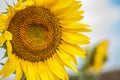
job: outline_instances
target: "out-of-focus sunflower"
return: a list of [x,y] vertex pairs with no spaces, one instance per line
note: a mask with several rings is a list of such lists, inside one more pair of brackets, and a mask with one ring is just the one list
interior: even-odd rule
[[13,6],[9,6],[7,9],[7,13],[5,14],[0,14],[0,32],[2,33],[0,36],[0,44],[6,45],[7,49],[8,60],[7,61],[0,72],[0,75],[3,75],[3,77],[7,77],[8,76],[14,72],[16,72],[16,80],[20,80],[23,74],[25,75],[27,80],[57,80],[61,79],[63,80],[67,80],[69,79],[64,67],[65,66],[66,66],[77,72],[77,70],[74,65],[74,64],[78,64],[76,60],[75,55],[85,58],[85,56],[86,52],[77,45],[82,44],[88,44],[89,42],[89,38],[78,32],[87,32],[92,31],[86,26],[88,25],[77,22],[83,18],[84,17],[80,15],[84,12],[83,11],[78,9],[81,7],[81,3],[77,1],[73,0],[20,0]]
[[80,77],[79,78],[79,79],[84,80],[97,80],[95,79],[100,77],[98,75],[101,69],[107,60],[107,52],[108,44],[108,40],[104,40],[99,43],[93,48],[91,49],[90,47],[89,50],[86,52],[88,52],[87,57],[82,67],[79,72]]
[[87,57],[85,64],[83,67],[84,70],[85,68],[86,73],[89,74],[90,74],[91,71],[95,73],[98,73],[99,72],[106,61],[107,59],[107,52],[108,44],[108,40],[104,40],[102,41],[96,45],[93,49],[94,50],[89,51]]
[[109,41],[105,40],[103,41],[96,46],[96,48],[93,60],[93,68],[95,72],[99,72],[104,64],[107,58],[107,54],[108,42]]

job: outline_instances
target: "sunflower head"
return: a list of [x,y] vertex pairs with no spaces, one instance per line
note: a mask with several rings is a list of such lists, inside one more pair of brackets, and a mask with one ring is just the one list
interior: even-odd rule
[[77,72],[77,70],[74,65],[74,64],[78,64],[76,60],[75,55],[84,58],[86,53],[85,50],[81,49],[78,45],[84,44],[88,44],[89,42],[89,38],[79,32],[87,32],[91,31],[87,26],[89,25],[83,24],[79,22],[83,17],[82,15],[83,11],[78,9],[81,7],[81,3],[77,1],[73,0],[24,0],[20,0],[13,6],[8,6],[6,14],[0,14],[0,32],[3,34],[0,34],[0,44],[6,45],[7,46],[6,50],[7,50],[8,59],[7,61],[0,72],[0,74],[4,77],[6,77],[15,71],[16,71],[16,80],[20,80],[23,74],[25,74],[27,80],[57,80],[61,79],[64,80],[68,80],[68,76],[65,70],[64,65],[72,69],[76,72]]
[[106,61],[107,59],[107,52],[108,44],[108,40],[104,40],[98,44],[96,48],[93,60],[94,64],[93,62],[93,67],[95,71],[95,72],[99,72]]
[[104,40],[102,41],[96,45],[92,51],[88,51],[90,52],[88,55],[86,62],[87,67],[85,68],[87,68],[86,71],[89,75],[90,71],[92,71],[96,73],[98,73],[100,71],[107,59],[107,52],[108,44],[108,40]]

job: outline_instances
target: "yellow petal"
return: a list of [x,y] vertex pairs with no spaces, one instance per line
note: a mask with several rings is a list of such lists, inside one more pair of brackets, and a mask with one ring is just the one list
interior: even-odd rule
[[47,68],[46,70],[48,75],[49,75],[50,79],[48,80],[60,80],[60,78],[59,78],[50,71],[46,62]]
[[74,23],[79,21],[83,19],[83,16],[75,17],[77,16],[69,18],[62,20],[60,20],[60,23],[63,25]]
[[[44,75],[48,74],[47,75],[49,76],[49,80],[61,80],[55,75],[54,75],[48,67],[47,61],[44,61],[44,66],[45,64],[44,69],[44,74],[42,73]],[[45,77],[41,78],[44,79],[44,78]],[[43,75],[41,75],[41,76],[42,76]]]
[[[57,13],[57,14],[63,9],[70,6],[74,1],[75,0],[57,0],[55,6],[54,4],[51,8],[51,10],[53,13]],[[62,5],[62,6],[61,7],[61,5]]]
[[46,1],[44,0],[33,0],[35,4],[35,5],[40,6],[44,6],[42,4]]
[[58,62],[54,57],[53,55],[53,58],[48,59],[47,61],[49,69],[58,77],[63,80],[68,80],[68,76],[63,65]]
[[47,75],[48,70],[47,69],[47,64],[46,66],[45,62],[39,62],[38,65],[39,73],[41,80],[49,80],[50,78],[48,74]]
[[22,70],[21,65],[18,60],[18,64],[16,70],[16,76],[15,80],[21,80],[21,78],[23,74]]
[[36,78],[36,80],[42,80],[40,78],[39,71],[40,71],[38,67],[38,64],[40,63],[36,62],[34,64],[33,62],[35,69],[34,67],[35,73],[34,71]]
[[[9,58],[3,67],[3,71],[2,69],[4,75],[2,76],[5,77],[6,77],[13,73],[16,69],[18,64],[18,62],[17,58],[13,55],[9,56]],[[8,46],[7,49],[9,48]],[[9,42],[8,40],[7,42]]]
[[28,69],[27,64],[29,62],[22,60],[20,60],[20,61],[22,68],[23,71],[25,75],[27,80],[31,80],[29,77],[28,73]]
[[7,77],[15,71],[17,66],[17,63],[11,62],[9,61],[11,60],[7,60],[7,61],[0,72],[0,75],[4,74],[3,75],[4,78]]
[[4,73],[8,68],[10,64],[10,60],[7,60],[2,69],[0,72],[0,75],[3,75]]
[[[76,65],[78,65],[77,59],[75,58],[76,57],[68,53],[65,53],[63,50],[62,52],[64,55],[65,56]],[[61,51],[60,47],[59,50]]]
[[8,21],[7,23],[8,16],[5,14],[0,14],[0,32],[2,32],[7,29],[7,25]]
[[60,47],[63,51],[73,55],[76,55],[82,58],[86,58],[85,53],[86,55],[86,51],[82,49],[78,46],[77,46],[63,42],[62,42],[60,46]]
[[76,72],[78,72],[74,65],[72,64],[68,58],[64,55],[62,50],[58,51],[57,52],[57,53],[59,57],[63,62],[66,66],[70,68]]
[[14,7],[16,8],[20,6],[22,4],[23,0],[18,0],[18,1],[15,5]]
[[35,69],[34,64],[31,62],[27,62],[27,66],[26,64],[28,72],[28,77],[29,75],[30,80],[36,80]]
[[74,32],[91,32],[92,30],[86,27],[84,28],[76,29],[72,29],[64,28],[63,31]]
[[9,21],[10,21],[10,20],[15,14],[15,9],[12,7],[8,7],[7,9]]
[[4,35],[6,40],[12,40],[12,35],[9,31],[5,31]]
[[12,34],[10,32],[6,31],[2,34],[0,34],[0,44],[2,44],[7,40],[12,40]]
[[6,40],[3,34],[0,34],[0,44],[3,44]]
[[73,19],[81,20],[83,17],[81,14],[85,11],[79,10],[81,11],[75,10],[77,11],[74,10],[70,12],[70,13],[65,11],[63,11],[67,13],[65,14],[64,12],[62,15],[62,13],[58,15],[56,15],[58,19],[59,18],[61,20],[69,20],[69,19],[73,21]]
[[36,6],[43,6],[49,9],[51,5],[55,3],[57,1],[55,0],[32,0],[34,1]]
[[10,42],[11,41],[7,41],[6,43],[7,49],[7,53],[9,57],[9,59],[12,60],[10,61],[15,60],[15,58],[12,53],[12,46]]
[[77,23],[71,23],[73,24],[62,25],[62,24],[60,25],[64,28],[71,29],[79,29],[88,27],[88,25],[87,24]]
[[35,3],[31,0],[27,0],[27,1],[21,3],[19,6],[15,7],[15,11],[17,11],[22,10],[29,6],[31,6]]
[[84,11],[83,10],[79,10],[81,6],[81,3],[79,2],[73,1],[75,2],[71,2],[73,3],[68,7],[70,8],[67,7],[61,10],[60,11],[60,12],[57,16],[57,17],[62,18],[63,17],[64,18],[65,17],[74,16],[78,14],[79,15],[81,15]]
[[63,32],[62,39],[67,42],[73,44],[88,44],[89,42],[89,38],[86,36],[82,34],[76,32],[72,32],[66,31],[67,32]]

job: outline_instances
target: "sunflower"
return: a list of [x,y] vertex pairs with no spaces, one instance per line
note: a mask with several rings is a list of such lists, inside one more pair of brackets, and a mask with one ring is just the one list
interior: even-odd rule
[[96,47],[96,48],[93,60],[93,68],[96,73],[99,72],[102,67],[107,59],[107,52],[108,44],[108,40],[103,40],[103,41],[99,43]]
[[100,71],[101,69],[107,60],[107,52],[108,44],[108,40],[104,40],[102,41],[96,45],[93,49],[90,50],[92,51],[88,51],[88,53],[86,61],[84,66],[83,67],[83,68],[89,76],[90,72],[91,74],[91,71],[95,73],[101,72]]
[[80,57],[85,58],[86,51],[79,47],[79,45],[88,44],[89,42],[89,38],[79,32],[87,32],[91,31],[86,24],[83,24],[79,22],[83,17],[82,15],[83,11],[78,9],[81,7],[81,2],[80,2],[73,0],[20,0],[13,6],[8,6],[6,14],[0,14],[0,33],[1,31],[0,40],[0,44],[5,45],[6,45],[7,55],[8,55],[8,59],[0,72],[0,73],[3,77],[7,77],[8,76],[14,72],[16,73],[16,77],[15,80],[20,80],[23,75],[25,75],[26,79],[29,80],[69,80],[68,75],[64,67],[66,66],[77,72],[75,65],[77,65],[77,61],[75,57],[75,56],[79,56]]

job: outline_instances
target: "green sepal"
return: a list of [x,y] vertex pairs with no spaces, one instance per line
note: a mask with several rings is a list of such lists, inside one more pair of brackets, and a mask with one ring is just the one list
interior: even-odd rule
[[7,14],[9,12],[0,12],[0,14]]
[[13,6],[9,5],[7,1],[5,0],[5,4],[6,3],[8,7],[12,7]]
[[4,65],[4,63],[0,63],[0,65]]

